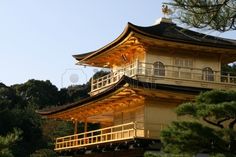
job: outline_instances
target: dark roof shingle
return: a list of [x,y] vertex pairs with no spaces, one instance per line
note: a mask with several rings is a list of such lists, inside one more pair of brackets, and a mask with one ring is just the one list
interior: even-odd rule
[[213,47],[236,49],[236,40],[228,39],[209,35],[197,32],[180,27],[173,23],[167,22],[161,22],[157,24],[152,26],[145,27],[137,26],[131,23],[129,23],[121,35],[115,40],[109,44],[95,51],[90,52],[82,54],[73,55],[73,57],[79,61],[85,59],[90,58],[99,54],[116,45],[128,36],[130,32],[135,32],[150,37],[168,41],[172,41],[181,43],[185,43],[199,45]]

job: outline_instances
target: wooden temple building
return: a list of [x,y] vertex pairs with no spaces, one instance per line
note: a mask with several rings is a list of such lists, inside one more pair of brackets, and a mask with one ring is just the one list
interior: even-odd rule
[[[220,89],[227,90],[236,89],[236,77],[229,74],[222,75],[221,66],[236,61],[236,41],[208,35],[192,31],[178,26],[167,18],[161,18],[159,22],[152,26],[146,27],[141,27],[128,23],[122,34],[112,42],[95,51],[73,56],[79,65],[85,65],[103,68],[109,68],[111,72],[106,75],[96,79],[92,79],[90,97],[77,102],[47,111],[39,111],[40,114],[48,118],[73,121],[77,129],[77,123],[84,123],[85,127],[83,132],[78,132],[75,128],[75,134],[57,138],[55,142],[55,151],[62,153],[66,152],[78,156],[107,156],[143,156],[144,150],[156,150],[160,149],[160,134],[161,130],[179,118],[174,112],[175,107],[186,101],[194,101],[195,96],[204,91],[214,89]],[[99,123],[101,128],[97,130],[87,131],[87,123]]]

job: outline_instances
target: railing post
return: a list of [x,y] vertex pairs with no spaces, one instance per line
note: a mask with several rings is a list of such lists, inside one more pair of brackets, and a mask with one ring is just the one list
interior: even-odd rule
[[134,137],[137,137],[137,122],[134,122]]
[[178,78],[181,78],[180,68],[178,66]]
[[59,148],[58,147],[58,139],[56,137],[55,142],[55,149]]
[[122,129],[121,134],[121,138],[125,137],[124,136],[124,126],[122,124],[121,131]]
[[62,141],[63,147],[66,147],[66,144],[63,137]]
[[78,131],[77,126],[78,128],[78,122],[76,119],[74,122],[74,132],[73,145],[77,145],[77,141],[78,137],[77,135]]
[[135,63],[136,67],[136,73],[133,75],[138,75],[139,73],[139,61],[140,60],[136,59],[136,65]]
[[92,76],[91,81],[91,91],[93,91],[94,87],[93,89],[94,83],[94,78]]
[[230,83],[230,74],[228,72],[227,77],[227,83]]
[[88,143],[87,142],[87,118],[85,118],[84,123],[84,144]]
[[101,130],[100,139],[100,141],[104,141],[103,136],[103,130]]
[[190,78],[192,81],[193,77],[193,69],[191,67],[190,72]]

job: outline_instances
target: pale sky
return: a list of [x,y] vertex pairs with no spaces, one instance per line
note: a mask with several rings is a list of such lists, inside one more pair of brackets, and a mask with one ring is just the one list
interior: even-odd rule
[[[0,81],[7,85],[19,83],[23,83],[30,79],[49,80],[59,88],[67,86],[74,83],[85,83],[97,69],[86,68],[75,65],[75,61],[72,55],[93,51],[109,43],[118,37],[122,32],[128,22],[141,26],[149,26],[154,24],[157,19],[163,16],[161,12],[161,6],[163,1],[153,0],[144,1],[130,0],[0,0]],[[236,39],[236,31],[224,33],[214,33],[219,36],[229,38]]]

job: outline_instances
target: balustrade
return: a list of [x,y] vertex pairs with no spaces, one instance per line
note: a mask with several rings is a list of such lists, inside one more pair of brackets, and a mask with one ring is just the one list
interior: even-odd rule
[[[234,85],[236,88],[236,76],[230,76],[230,74],[226,75],[221,75],[221,71],[215,71],[214,70],[212,74],[206,74],[202,69],[192,68],[181,67],[169,65],[165,65],[165,68],[154,68],[153,64],[141,62],[139,62],[138,61],[134,63],[121,68],[114,71],[109,74],[99,78],[92,81],[91,90],[91,92],[97,91],[101,89],[103,89],[118,82],[123,75],[136,79],[140,77],[141,76],[143,81],[148,82],[150,82],[150,80],[154,81],[156,83],[160,82],[161,83],[168,84],[172,84],[175,82],[185,81],[182,85],[187,86],[198,87],[202,87],[202,84],[206,84],[212,85],[212,88],[222,88],[218,85],[220,84],[225,86],[230,85]],[[161,79],[165,80],[167,81],[161,81]]]

